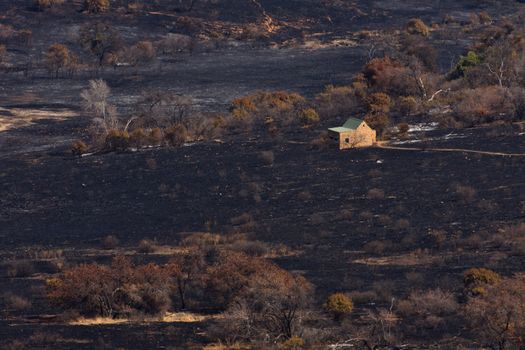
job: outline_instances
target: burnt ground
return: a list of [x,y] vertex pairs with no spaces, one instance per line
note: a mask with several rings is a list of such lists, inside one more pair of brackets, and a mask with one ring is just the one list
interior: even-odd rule
[[[488,266],[506,275],[525,269],[521,253],[472,244],[475,235],[495,236],[502,227],[522,222],[525,215],[525,182],[522,175],[525,157],[484,156],[459,153],[415,152],[379,149],[368,149],[344,152],[333,149],[322,151],[310,149],[304,134],[288,135],[294,141],[281,143],[258,140],[232,140],[224,144],[198,144],[177,150],[166,149],[73,158],[62,155],[36,154],[2,159],[0,233],[5,256],[36,246],[79,250],[100,247],[100,242],[108,233],[118,236],[124,246],[133,246],[143,238],[157,239],[160,244],[173,245],[179,241],[181,232],[202,231],[211,228],[215,232],[227,232],[232,229],[230,219],[246,213],[252,215],[256,225],[254,231],[256,239],[272,244],[285,244],[300,254],[276,259],[277,263],[290,270],[303,272],[315,284],[320,297],[336,290],[367,290],[388,285],[392,294],[398,297],[409,292],[406,273],[423,272],[422,286],[459,288],[463,270],[475,266]],[[462,130],[468,138],[446,138],[452,131],[428,131],[427,144],[432,147],[475,147],[479,149],[525,153],[525,137],[514,128]],[[111,344],[132,348],[171,343],[172,334],[164,338],[155,336],[157,329],[167,325],[133,325],[154,334],[148,339],[126,327],[116,327],[129,337],[119,340]],[[93,329],[55,325],[46,328],[72,337],[89,338],[94,334],[110,335],[116,326],[98,326]],[[2,278],[0,290],[26,290],[43,285],[43,278],[15,279]],[[5,332],[14,338],[39,326],[12,321]],[[449,243],[437,250],[429,234],[433,230],[444,230]],[[454,190],[457,184],[475,188],[474,198],[464,198]],[[368,251],[365,244],[374,241],[389,242],[386,251]],[[37,314],[51,311],[45,301],[37,297],[32,311]],[[172,326],[185,337],[203,324]],[[270,165],[261,158],[261,151],[274,151],[275,161]],[[374,197],[367,192],[372,189],[382,189],[384,196]],[[408,220],[402,225],[398,224],[400,219]]]
[[[181,232],[211,230],[225,233],[232,229],[230,219],[246,213],[254,217],[254,238],[269,244],[285,244],[299,254],[275,259],[284,268],[302,272],[315,284],[320,298],[334,291],[387,290],[399,299],[410,291],[407,273],[420,273],[424,276],[419,288],[460,288],[461,272],[470,267],[487,266],[507,276],[523,269],[523,251],[479,244],[479,240],[489,240],[506,226],[523,222],[525,214],[524,157],[504,157],[457,153],[415,152],[371,148],[347,152],[310,149],[311,133],[286,134],[283,142],[237,136],[220,143],[202,143],[179,149],[146,150],[133,153],[116,153],[73,158],[66,153],[71,141],[82,136],[90,118],[81,114],[78,94],[96,74],[84,70],[71,79],[51,79],[44,70],[35,70],[28,78],[18,74],[0,74],[0,116],[8,116],[15,109],[55,114],[66,112],[76,115],[66,119],[45,118],[0,133],[0,255],[4,263],[15,257],[25,257],[30,249],[64,249],[67,260],[76,261],[101,258],[85,251],[100,248],[100,240],[109,234],[117,235],[124,248],[133,247],[143,238],[156,239],[160,244],[173,245],[179,241]],[[107,70],[101,74],[113,90],[113,101],[125,110],[143,90],[168,90],[192,96],[201,110],[224,113],[231,99],[258,90],[287,89],[312,97],[327,84],[347,85],[367,58],[368,42],[358,46],[308,50],[297,48],[269,48],[256,43],[230,42],[197,49],[192,56],[161,57],[157,65],[136,73],[130,69]],[[43,296],[44,281],[55,271],[48,260],[34,258],[35,274],[27,278],[7,278],[5,264],[0,266],[0,293],[13,292],[31,298],[32,308],[23,312],[3,313],[0,322],[0,347],[12,339],[23,339],[42,332],[56,335],[56,339],[42,339],[32,348],[47,348],[52,342],[57,349],[105,347],[133,349],[158,348],[186,348],[209,341],[202,332],[205,323],[159,323],[87,326],[73,326],[55,321],[45,324],[39,316],[55,312]],[[270,15],[280,21],[312,23],[303,30],[312,35],[321,31],[327,40],[350,35],[357,30],[395,28],[414,16],[438,23],[446,13],[466,21],[470,12],[488,11],[494,15],[516,12],[519,6],[515,2],[437,1],[422,5],[420,1],[365,1],[355,7],[320,7],[316,1],[270,1],[262,1]],[[18,28],[33,28],[34,38],[31,48],[8,47],[9,54],[17,58],[29,53],[38,57],[53,42],[64,42],[74,47],[80,22],[111,19],[129,43],[140,39],[139,31],[155,38],[181,30],[170,13],[157,14],[87,17],[77,11],[79,2],[72,2],[67,17],[60,13],[41,14],[29,9],[31,0],[0,1],[0,20]],[[516,126],[459,130],[432,131],[417,138],[427,140],[409,145],[525,153],[525,135]],[[215,20],[236,25],[253,21],[259,15],[248,7],[219,8]],[[441,69],[466,48],[463,43],[448,43],[441,47]],[[298,35],[292,25],[267,43],[284,42]],[[438,248],[429,234],[433,230],[444,230],[447,243]],[[466,199],[456,192],[457,185],[473,187],[475,195]],[[198,7],[191,16],[209,21],[207,9]],[[273,151],[276,160],[270,165],[261,156],[261,151]],[[380,242],[387,248],[370,250],[369,242]],[[370,189],[382,189],[383,195],[369,196]],[[389,304],[389,294],[377,302]]]

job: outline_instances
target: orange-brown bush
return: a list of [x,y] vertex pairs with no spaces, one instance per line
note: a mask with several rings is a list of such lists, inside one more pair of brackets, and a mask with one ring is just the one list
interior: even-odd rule
[[404,96],[417,95],[419,92],[419,88],[410,71],[406,65],[402,65],[400,62],[396,61],[389,57],[385,57],[383,58],[376,58],[371,60],[363,67],[362,72],[364,80],[366,81],[369,87],[377,91],[386,92],[395,96]]
[[94,264],[86,264],[68,269],[58,277],[46,281],[49,289],[48,297],[52,302],[66,309],[75,309],[86,315],[98,315],[108,317],[115,317],[128,315],[134,313],[157,314],[166,311],[170,305],[169,290],[169,277],[165,270],[159,266],[151,263],[146,265],[138,266],[133,265],[130,261],[122,257],[116,257],[109,266]]
[[495,86],[488,86],[472,89],[468,89],[461,92],[457,102],[453,107],[455,119],[466,126],[472,126],[499,120],[504,116],[511,117],[513,114],[513,107],[509,92],[506,88]]
[[465,318],[468,322],[472,330],[481,343],[480,345],[499,350],[508,349],[517,349],[522,348],[525,344],[525,339],[522,337],[525,332],[525,276],[522,274],[517,274],[511,278],[506,278],[496,285],[492,285],[486,286],[486,292],[480,295],[470,297],[465,309]]
[[397,307],[397,311],[403,318],[403,324],[405,327],[405,333],[422,337],[428,336],[428,331],[438,330],[442,331],[453,324],[454,320],[458,316],[459,306],[452,293],[436,289],[437,290],[421,291],[412,292],[409,297],[405,300],[400,301]]
[[300,329],[304,314],[310,306],[313,289],[312,285],[302,276],[292,274],[278,267],[263,260],[253,260],[248,271],[244,266],[245,258],[235,257],[236,264],[229,266],[237,275],[239,269],[244,271],[246,278],[244,285],[238,285],[239,291],[234,301],[226,311],[223,318],[217,321],[220,331],[218,336],[231,342],[240,340],[247,341],[262,339],[269,336],[273,339],[289,339],[300,333]]
[[273,131],[296,124],[300,121],[300,115],[306,100],[300,94],[283,91],[270,92],[264,91],[254,94],[235,99],[230,106],[230,110],[234,120],[241,122],[246,129],[254,126],[258,128],[263,127],[269,131]]

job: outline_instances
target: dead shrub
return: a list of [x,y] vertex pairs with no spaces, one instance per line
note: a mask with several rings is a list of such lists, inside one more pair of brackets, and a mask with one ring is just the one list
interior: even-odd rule
[[374,200],[380,199],[384,199],[385,195],[383,190],[378,188],[373,188],[368,191],[367,196],[368,199],[376,199]]
[[78,140],[74,142],[71,147],[71,153],[75,156],[79,156],[79,157],[86,153],[88,151],[88,147],[83,141],[79,140]]
[[477,192],[473,187],[464,185],[459,185],[459,184],[455,186],[455,192],[459,199],[463,201],[468,203],[472,202],[476,198]]
[[424,274],[418,272],[412,271],[405,273],[405,278],[409,284],[411,289],[416,289],[420,288],[423,284],[425,280],[425,278]]
[[412,292],[408,298],[399,302],[397,306],[397,311],[402,317],[408,332],[412,334],[422,335],[426,335],[429,330],[434,330],[445,327],[450,321],[451,317],[457,316],[459,310],[459,306],[452,293],[443,291],[439,289],[425,291],[418,291]]
[[365,221],[369,221],[373,219],[374,215],[371,211],[364,211],[359,214],[359,219]]
[[297,199],[301,200],[302,201],[308,201],[312,199],[312,194],[308,191],[304,190],[306,191],[302,191],[297,194]]
[[111,129],[108,133],[105,139],[105,148],[110,151],[124,151],[128,149],[130,145],[129,135],[127,131],[123,131],[116,129]]
[[358,97],[358,93],[352,86],[344,86],[336,87],[332,85],[328,85],[324,91],[316,96],[315,101],[319,113],[324,119],[348,115],[352,114],[360,103],[360,98]]
[[32,263],[30,261],[26,260],[21,260],[19,261],[15,261],[8,263],[7,268],[7,276],[11,278],[19,278],[30,277],[34,272],[34,267]]
[[429,35],[430,31],[429,27],[420,19],[418,18],[413,18],[407,23],[406,28],[407,32],[411,34],[416,34],[420,35],[425,36],[425,37]]
[[410,227],[410,223],[409,220],[405,219],[398,219],[395,224],[394,228],[397,230],[405,230],[409,228]]
[[111,250],[115,249],[119,244],[120,242],[118,238],[114,235],[107,235],[102,241],[102,245],[104,249]]
[[321,150],[325,150],[329,148],[333,143],[333,142],[328,133],[329,132],[322,132],[317,138],[313,139],[310,143],[311,148],[314,149]]
[[4,295],[3,300],[4,298],[4,303],[7,309],[20,311],[21,310],[26,310],[31,308],[31,302],[27,299],[21,296],[12,294],[13,293],[8,293]]
[[316,226],[321,224],[325,222],[325,221],[324,217],[320,214],[319,213],[315,213],[310,216],[309,220],[312,225],[316,225]]
[[234,251],[241,252],[249,256],[258,257],[262,257],[268,254],[270,250],[268,246],[264,243],[259,241],[237,241],[228,247]]
[[256,225],[256,223],[252,215],[248,213],[244,213],[240,215],[232,218],[231,218],[230,222],[238,231],[243,232],[251,232],[255,229]]
[[454,115],[457,121],[468,127],[486,123],[493,122],[499,119],[504,115],[508,116],[512,116],[513,112],[513,108],[511,103],[510,94],[505,88],[498,86],[486,86],[473,89],[469,89],[463,90],[459,96],[457,96],[458,102],[453,105]]
[[349,293],[349,295],[355,304],[360,305],[366,305],[372,303],[373,303],[379,300],[379,298],[376,292],[372,290],[367,290],[369,291],[353,291]]
[[381,255],[388,251],[388,250],[392,249],[393,245],[392,242],[387,240],[383,241],[376,240],[366,243],[363,247],[363,249],[366,253],[376,255]]
[[347,221],[351,220],[353,216],[353,213],[351,209],[341,209],[337,218],[339,219],[337,220]]
[[266,164],[269,165],[273,165],[275,158],[273,151],[269,150],[271,151],[262,151],[259,156],[262,161]]
[[184,125],[179,124],[169,128],[165,130],[164,139],[169,146],[176,147],[180,147],[188,141],[188,131]]
[[150,254],[156,252],[158,248],[156,243],[153,241],[148,239],[144,239],[139,242],[137,249],[137,252],[145,254]]
[[206,232],[197,232],[189,235],[183,238],[180,245],[187,247],[195,246],[196,247],[204,247],[215,246],[220,244],[224,241],[220,235]]

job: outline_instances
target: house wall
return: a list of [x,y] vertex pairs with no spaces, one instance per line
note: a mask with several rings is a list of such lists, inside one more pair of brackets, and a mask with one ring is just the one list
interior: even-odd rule
[[376,131],[370,128],[365,126],[366,127],[359,127],[358,129],[343,133],[339,133],[339,148],[342,149],[356,148],[365,147],[369,147],[373,145],[376,141]]

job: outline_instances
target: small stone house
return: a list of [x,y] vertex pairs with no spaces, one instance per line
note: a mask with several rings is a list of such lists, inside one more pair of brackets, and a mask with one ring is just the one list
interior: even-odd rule
[[365,121],[355,118],[350,118],[340,127],[336,127],[328,129],[330,137],[339,143],[339,149],[346,149],[371,146],[376,143],[376,131],[368,126]]

